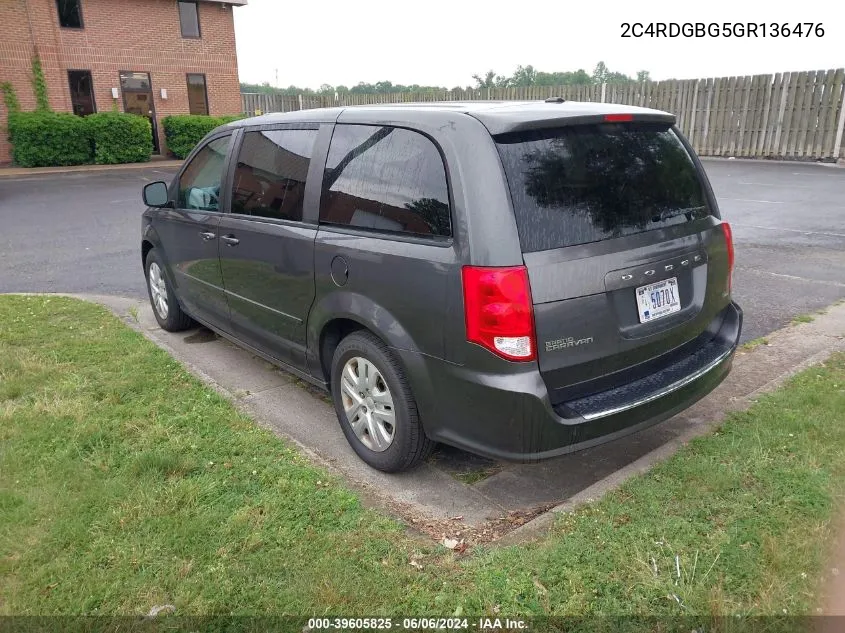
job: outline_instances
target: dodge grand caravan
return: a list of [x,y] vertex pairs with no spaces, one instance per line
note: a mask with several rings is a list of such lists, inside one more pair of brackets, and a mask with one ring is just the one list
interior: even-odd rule
[[722,221],[703,167],[668,113],[643,108],[556,100],[549,102],[488,102],[367,106],[264,115],[214,129],[194,150],[172,182],[146,185],[141,250],[150,299],[160,326],[177,331],[199,322],[296,375],[330,391],[342,431],[361,459],[379,470],[398,471],[415,465],[438,441],[495,458],[529,461],[556,456],[620,437],[672,416],[712,390],[728,374],[740,333],[743,313],[730,297],[734,255],[730,225]]

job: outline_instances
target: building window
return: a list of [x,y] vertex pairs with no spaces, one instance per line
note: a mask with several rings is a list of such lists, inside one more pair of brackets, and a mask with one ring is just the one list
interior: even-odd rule
[[96,108],[94,96],[92,76],[90,71],[82,70],[69,70],[68,76],[73,113],[79,116],[86,116],[96,112]]
[[198,2],[179,1],[178,4],[182,37],[189,38],[198,38],[201,36],[198,12]]
[[187,74],[188,101],[190,114],[195,115],[208,115],[209,113],[206,83],[206,79],[204,74]]
[[60,26],[66,28],[73,28],[80,29],[84,27],[83,23],[81,7],[81,0],[56,0],[58,14]]

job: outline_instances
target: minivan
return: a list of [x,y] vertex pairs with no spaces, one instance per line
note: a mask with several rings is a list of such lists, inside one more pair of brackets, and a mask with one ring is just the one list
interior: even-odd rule
[[272,114],[236,121],[215,129],[197,145],[171,183],[155,182],[145,186],[141,254],[153,312],[162,329],[175,332],[199,323],[331,394],[342,431],[357,454],[372,467],[393,473],[416,465],[440,442],[496,459],[535,462],[622,437],[672,416],[713,390],[728,374],[740,334],[743,314],[730,295],[734,253],[730,226],[723,221],[703,167],[669,113],[644,108],[553,99],[545,102],[471,102],[377,105]]

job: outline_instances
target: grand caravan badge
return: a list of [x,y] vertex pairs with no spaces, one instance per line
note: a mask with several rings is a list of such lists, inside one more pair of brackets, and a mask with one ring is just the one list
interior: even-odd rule
[[574,339],[573,337],[569,337],[545,342],[545,348],[547,352],[553,351],[590,344],[594,342],[593,337],[582,338],[580,339]]

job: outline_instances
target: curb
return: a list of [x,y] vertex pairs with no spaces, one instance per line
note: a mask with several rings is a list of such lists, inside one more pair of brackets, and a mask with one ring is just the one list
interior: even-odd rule
[[182,165],[183,161],[179,160],[153,160],[149,162],[112,165],[86,165],[58,167],[21,168],[17,167],[7,168],[0,168],[0,179],[6,179],[23,178],[46,175],[52,175],[74,173],[97,173],[113,171],[129,171],[143,169],[166,168],[176,168]]
[[841,158],[837,160],[830,159],[825,161],[814,159],[806,160],[782,159],[749,158],[738,156],[707,156],[699,155],[699,159],[703,162],[736,162],[766,165],[784,165],[793,167],[800,166],[816,166],[826,168],[830,168],[845,167],[845,159]]

